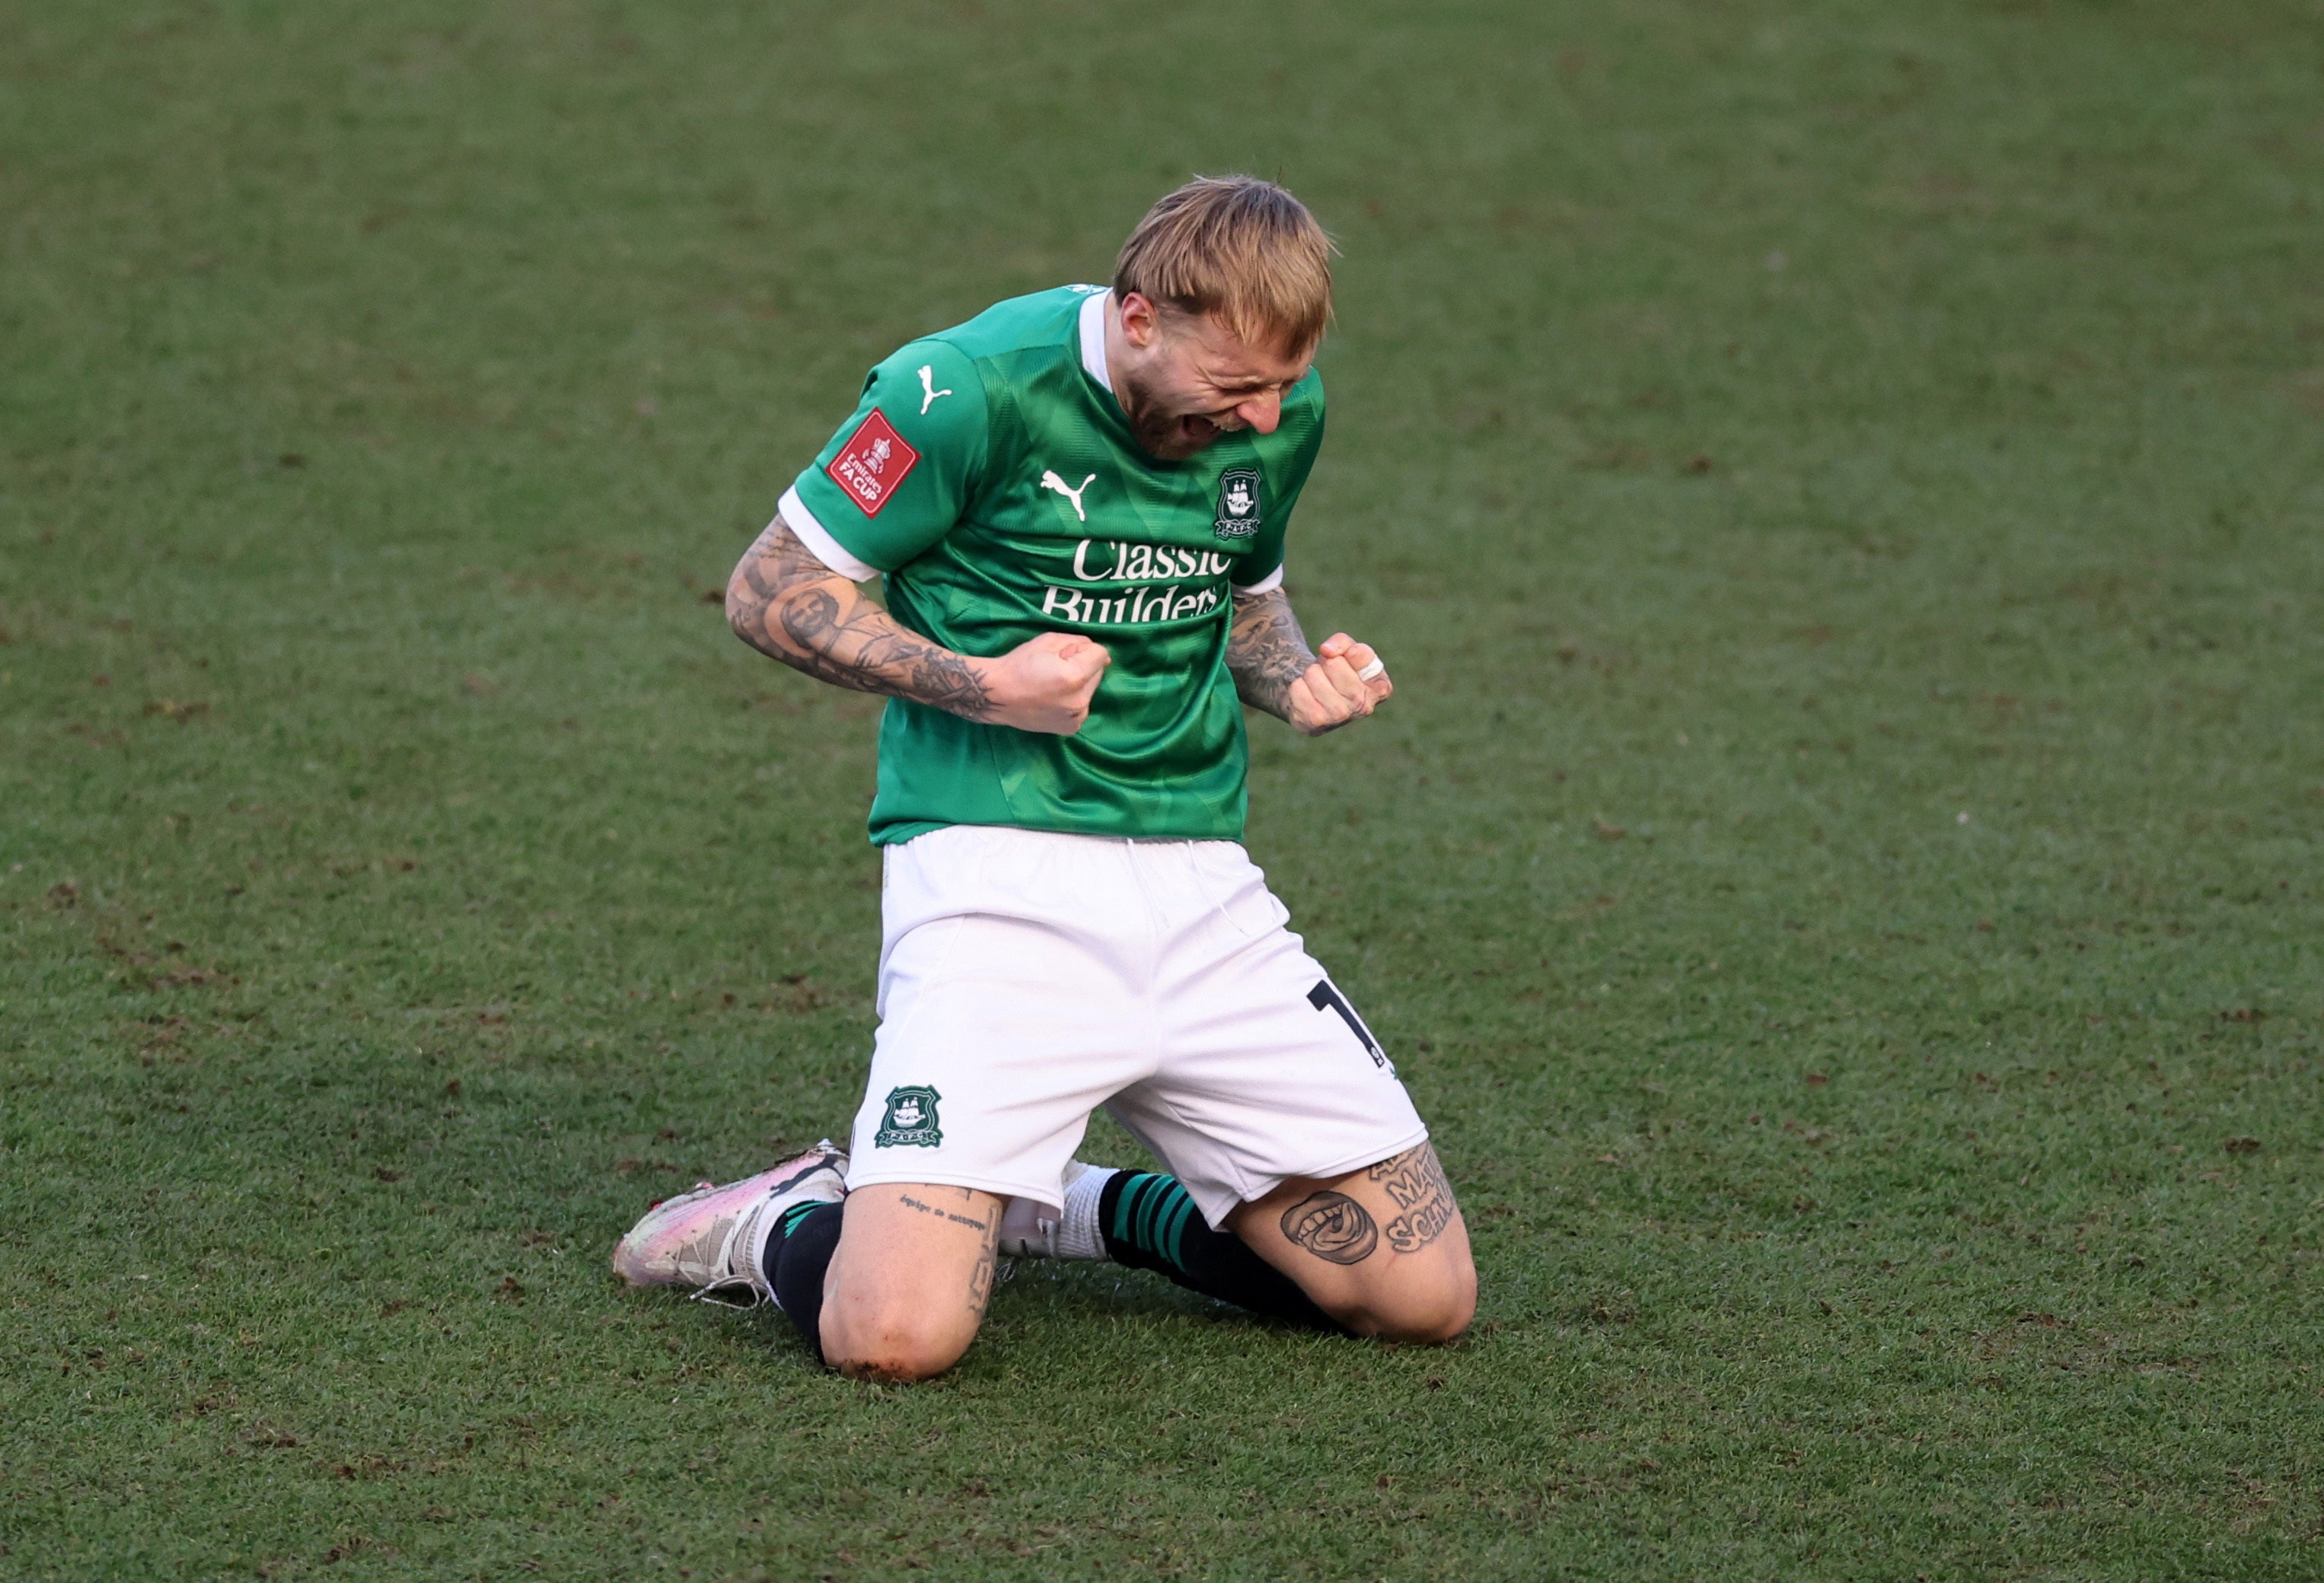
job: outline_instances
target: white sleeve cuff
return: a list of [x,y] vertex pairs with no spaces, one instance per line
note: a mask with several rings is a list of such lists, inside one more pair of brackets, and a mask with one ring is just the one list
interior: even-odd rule
[[1272,572],[1257,583],[1250,584],[1235,584],[1235,592],[1243,594],[1256,594],[1272,592],[1280,586],[1284,581],[1285,570],[1283,565],[1279,564]]
[[848,552],[807,509],[795,486],[786,491],[779,503],[779,513],[805,547],[830,569],[855,582],[867,582],[879,577],[881,572]]

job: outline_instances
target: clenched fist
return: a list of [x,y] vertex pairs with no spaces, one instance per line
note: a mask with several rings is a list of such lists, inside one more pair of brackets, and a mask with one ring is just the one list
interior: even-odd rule
[[1069,633],[1047,632],[1037,636],[1005,655],[975,662],[989,704],[988,721],[1028,732],[1073,736],[1085,722],[1095,687],[1111,659],[1110,650],[1093,640]]
[[1316,648],[1317,661],[1289,684],[1284,697],[1285,717],[1296,729],[1308,735],[1320,735],[1370,713],[1395,691],[1384,668],[1366,680],[1361,674],[1379,658],[1372,648],[1342,633],[1336,633]]

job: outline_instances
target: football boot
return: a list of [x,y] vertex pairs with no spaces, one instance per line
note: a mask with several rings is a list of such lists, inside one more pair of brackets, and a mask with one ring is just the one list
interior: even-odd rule
[[[785,1211],[805,1202],[836,1203],[844,1198],[847,1156],[828,1140],[757,1175],[723,1186],[706,1181],[691,1191],[656,1203],[619,1242],[611,1258],[613,1271],[631,1285],[682,1285],[694,1287],[698,1297],[745,1307],[773,1299],[770,1274],[762,1265],[770,1234]],[[736,1303],[724,1293],[748,1293],[747,1300]]]

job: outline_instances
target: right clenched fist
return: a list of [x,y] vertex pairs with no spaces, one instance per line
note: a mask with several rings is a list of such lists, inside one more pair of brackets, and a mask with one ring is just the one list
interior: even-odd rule
[[1024,731],[1061,735],[1074,735],[1085,722],[1095,688],[1111,658],[1110,650],[1094,640],[1074,634],[1051,632],[1039,634],[1005,655],[979,663],[991,712],[986,720]]

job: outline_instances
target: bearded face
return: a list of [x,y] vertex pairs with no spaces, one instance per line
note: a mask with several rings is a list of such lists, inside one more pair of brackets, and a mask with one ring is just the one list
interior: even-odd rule
[[1279,422],[1282,400],[1312,364],[1312,348],[1295,354],[1247,342],[1213,316],[1181,313],[1130,292],[1110,317],[1109,359],[1116,397],[1139,445],[1159,461],[1183,461],[1198,454],[1222,434],[1247,428],[1270,434]]

